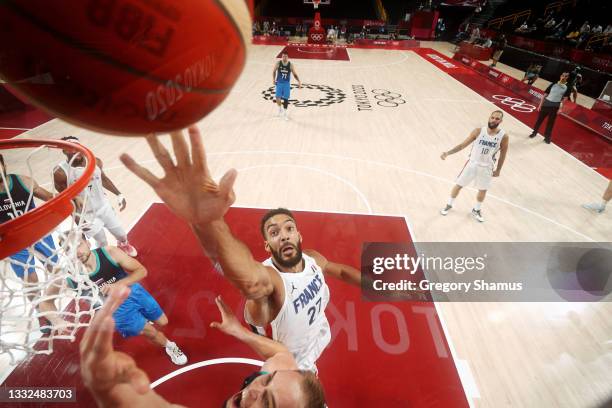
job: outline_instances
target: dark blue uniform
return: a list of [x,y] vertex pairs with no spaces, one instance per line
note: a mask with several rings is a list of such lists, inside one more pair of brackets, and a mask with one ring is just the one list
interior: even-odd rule
[[[113,314],[116,328],[124,338],[139,335],[147,323],[147,321],[154,321],[162,317],[163,311],[155,299],[138,283],[135,283],[130,286],[131,291],[128,297]],[[112,258],[103,247],[98,249],[92,250],[92,254],[96,259],[96,269],[89,274],[89,278],[100,288],[106,285],[116,283],[129,275]]]
[[[8,188],[5,187],[5,191],[0,192],[0,224],[14,219],[35,208],[33,197],[31,192],[18,175],[12,174],[7,175]],[[26,248],[9,257],[11,266],[16,275],[23,279],[26,272],[24,266],[27,266],[27,274],[35,273],[35,257]],[[54,264],[58,261],[56,250],[52,236],[48,234],[34,245],[34,249]],[[10,193],[10,198],[8,192]]]
[[285,66],[281,60],[278,65],[277,71],[276,84],[276,98],[284,99],[288,100],[290,97],[290,91],[291,69],[291,62],[288,61]]

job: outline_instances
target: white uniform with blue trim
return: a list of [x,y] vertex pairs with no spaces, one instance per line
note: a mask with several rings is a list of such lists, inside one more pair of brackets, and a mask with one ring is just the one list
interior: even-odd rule
[[501,142],[505,134],[504,130],[500,129],[493,135],[489,135],[487,126],[483,126],[472,146],[468,161],[457,178],[456,183],[461,186],[464,187],[475,181],[475,187],[479,190],[488,190],[492,180],[495,162],[498,153],[501,147]]
[[273,263],[271,257],[262,263],[277,270],[282,279],[285,290],[285,298],[277,317],[268,325],[271,332],[266,332],[266,328],[254,326],[246,308],[245,309],[245,320],[255,328],[259,334],[266,335],[285,345],[294,356],[300,369],[316,371],[316,362],[331,340],[331,331],[325,312],[330,299],[330,293],[321,268],[312,257],[303,254],[304,268],[302,272],[294,273],[287,273],[279,271]]
[[[99,166],[96,165],[92,176],[86,188],[77,195],[85,201],[85,209],[84,216],[85,224],[83,229],[85,234],[88,238],[92,238],[97,234],[105,227],[117,238],[126,236],[126,232],[121,224],[120,220],[114,209],[106,196],[102,182],[102,172]],[[63,162],[58,165],[64,172],[66,176],[68,186],[80,179],[85,171],[85,167],[71,167],[67,162]]]

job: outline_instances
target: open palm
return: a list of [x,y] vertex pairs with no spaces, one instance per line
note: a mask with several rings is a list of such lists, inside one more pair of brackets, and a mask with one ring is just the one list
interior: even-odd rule
[[238,173],[233,169],[229,170],[222,178],[218,184],[213,180],[206,163],[206,157],[199,130],[193,126],[188,129],[191,146],[191,154],[181,131],[171,133],[171,138],[176,161],[175,165],[170,154],[155,136],[148,136],[147,141],[157,160],[165,172],[163,178],[158,178],[147,169],[139,165],[126,153],[120,157],[125,166],[154,189],[157,194],[175,214],[192,224],[206,223],[220,218],[224,215],[236,199],[232,188]]

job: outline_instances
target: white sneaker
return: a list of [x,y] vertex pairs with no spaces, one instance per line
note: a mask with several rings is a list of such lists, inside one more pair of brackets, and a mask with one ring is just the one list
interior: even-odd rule
[[117,246],[120,249],[130,256],[135,258],[138,254],[137,250],[127,241],[123,242],[119,242]]
[[447,204],[445,208],[441,210],[440,209],[440,214],[444,216],[446,216],[452,208],[452,206]]
[[602,205],[598,203],[590,203],[588,204],[583,204],[582,207],[588,210],[593,211],[597,213],[602,213],[605,211],[605,207]]
[[476,220],[480,222],[484,222],[484,218],[482,215],[480,210],[472,209],[472,215]]
[[288,114],[287,110],[285,110],[283,111],[283,115],[282,115],[284,120],[287,121],[289,120]]
[[182,365],[186,364],[187,360],[186,356],[174,342],[171,342],[167,347],[166,345],[165,350],[168,355],[171,359],[172,362],[177,365]]

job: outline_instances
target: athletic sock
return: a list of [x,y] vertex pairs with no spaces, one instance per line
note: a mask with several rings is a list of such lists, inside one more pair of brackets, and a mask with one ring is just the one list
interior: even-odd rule
[[455,199],[456,198],[450,197],[448,201],[448,205],[452,207],[454,203]]
[[479,211],[480,211],[482,203],[477,201],[475,207],[474,205],[474,210]]

